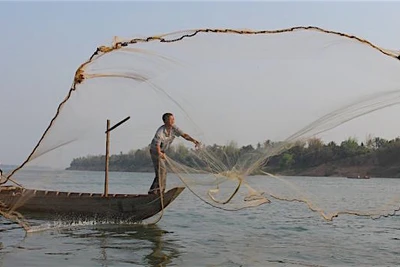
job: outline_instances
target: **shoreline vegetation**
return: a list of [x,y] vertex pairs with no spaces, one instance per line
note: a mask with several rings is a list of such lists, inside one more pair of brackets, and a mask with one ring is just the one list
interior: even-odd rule
[[[280,175],[299,176],[356,177],[371,177],[400,178],[400,137],[390,140],[377,137],[369,137],[366,141],[360,143],[354,138],[349,138],[339,144],[333,142],[325,143],[318,138],[313,138],[305,142],[297,142],[294,146],[280,154],[271,157],[261,170],[257,170],[252,174],[261,174],[261,171]],[[214,145],[203,148],[212,152],[225,166],[232,167],[239,161],[243,160],[243,155],[259,155],[281,144],[268,140],[263,143],[258,143],[255,148],[251,145],[240,147],[233,141],[223,146]],[[142,149],[132,150],[125,154],[121,152],[117,155],[111,155],[109,161],[109,171],[130,172],[153,172],[153,167],[147,147]],[[193,156],[193,150],[179,144],[171,148],[167,155],[174,160],[190,167],[206,170],[206,166]],[[90,155],[73,159],[68,170],[104,171],[105,155]]]

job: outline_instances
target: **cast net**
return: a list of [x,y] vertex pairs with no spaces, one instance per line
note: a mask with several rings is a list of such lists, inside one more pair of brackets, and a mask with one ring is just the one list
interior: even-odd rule
[[[141,165],[149,165],[152,170],[148,146],[157,128],[162,124],[161,117],[164,112],[173,112],[178,127],[201,142],[202,146],[198,150],[190,143],[178,138],[167,155],[168,177],[177,176],[191,192],[204,202],[221,209],[236,210],[277,201],[298,201],[328,220],[338,215],[343,214],[377,217],[393,214],[400,206],[395,189],[374,179],[373,185],[365,183],[354,185],[355,180],[347,179],[299,177],[303,174],[318,176],[368,176],[365,167],[375,159],[379,137],[396,138],[400,127],[395,120],[400,100],[400,64],[398,52],[384,49],[358,37],[314,27],[296,27],[288,29],[264,31],[221,29],[197,29],[144,38],[125,39],[117,37],[111,46],[102,46],[78,68],[71,88],[36,147],[21,167],[10,173],[9,177],[17,177],[18,171],[28,165],[47,162],[51,165],[68,167],[73,159],[90,155],[104,154],[104,130],[106,120],[117,122],[130,115],[130,120],[112,134],[112,153],[117,160],[118,153],[125,154],[131,150],[144,152],[143,160],[125,163],[126,169],[139,170]],[[368,192],[389,189],[384,198],[372,199]],[[340,166],[348,168],[346,173],[334,168]]]

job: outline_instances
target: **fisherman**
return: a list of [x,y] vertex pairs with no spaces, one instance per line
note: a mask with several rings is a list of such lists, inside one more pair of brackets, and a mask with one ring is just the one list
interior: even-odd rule
[[148,194],[160,194],[160,186],[163,193],[166,186],[166,177],[167,173],[165,160],[166,160],[165,152],[169,147],[176,137],[182,137],[188,141],[195,143],[195,148],[199,148],[200,142],[196,140],[186,133],[185,133],[176,126],[174,117],[172,113],[165,113],[162,117],[164,124],[158,128],[153,139],[152,140],[150,146],[150,151],[151,157],[153,164],[155,173],[155,177],[153,182],[149,190]]

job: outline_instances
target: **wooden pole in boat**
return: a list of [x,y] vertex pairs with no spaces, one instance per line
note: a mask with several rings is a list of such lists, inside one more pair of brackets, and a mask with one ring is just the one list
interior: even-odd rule
[[109,161],[109,151],[110,145],[109,141],[110,137],[110,132],[125,122],[130,119],[130,116],[127,117],[116,124],[110,128],[110,120],[107,120],[107,128],[105,132],[106,134],[106,147],[105,166],[105,179],[104,192],[104,196],[107,197],[108,195],[108,181]]
[[109,146],[110,128],[110,120],[107,120],[106,140],[106,148],[105,165],[105,179],[104,192],[104,196],[107,197],[108,195],[108,180],[109,162]]

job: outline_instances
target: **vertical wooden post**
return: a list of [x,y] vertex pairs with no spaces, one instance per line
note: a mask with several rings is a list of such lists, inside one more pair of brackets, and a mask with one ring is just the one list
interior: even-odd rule
[[110,131],[109,132],[110,126],[110,120],[107,120],[107,124],[106,139],[106,148],[105,165],[105,179],[104,192],[104,196],[107,197],[108,195],[108,179],[109,161],[109,147],[110,147],[109,143]]
[[105,178],[104,193],[104,197],[108,197],[108,181],[109,163],[109,159],[110,137],[110,132],[125,122],[130,119],[130,115],[123,120],[119,122],[115,125],[110,128],[110,120],[107,120],[107,128],[105,132],[106,134],[106,147],[105,166]]

